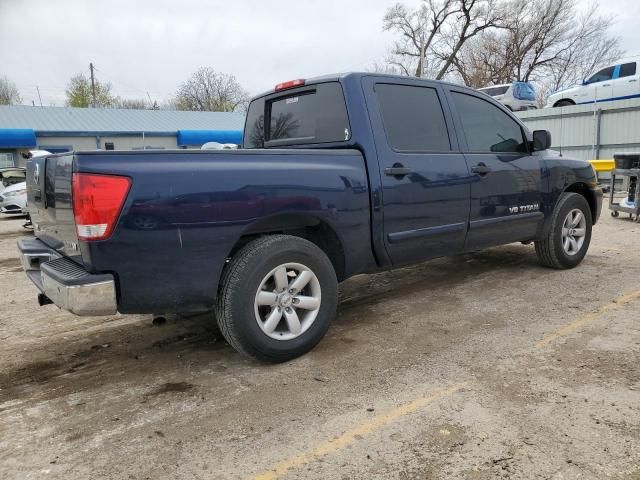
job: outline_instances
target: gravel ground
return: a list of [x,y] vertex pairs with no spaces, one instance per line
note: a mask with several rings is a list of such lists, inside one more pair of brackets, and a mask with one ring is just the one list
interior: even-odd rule
[[612,219],[605,210],[586,260],[572,271],[554,271],[537,266],[533,247],[515,244],[374,275],[356,277],[342,284],[339,314],[326,339],[310,354],[286,364],[266,366],[243,359],[219,338],[212,316],[169,317],[163,325],[153,325],[150,316],[76,317],[51,306],[37,307],[35,290],[21,270],[14,242],[25,233],[19,219],[0,219],[0,468],[1,479],[147,479],[170,478],[199,479],[527,479],[640,479],[640,226],[625,219]]

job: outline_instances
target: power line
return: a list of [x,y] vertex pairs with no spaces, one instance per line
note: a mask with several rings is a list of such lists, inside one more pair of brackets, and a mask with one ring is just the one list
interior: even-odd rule
[[94,67],[102,76],[106,78],[111,82],[117,85],[122,85],[126,87],[125,90],[118,88],[119,91],[124,92],[128,92],[130,93],[135,92],[143,95],[144,96],[149,96],[150,93],[157,97],[167,97],[171,95],[171,93],[162,93],[145,89],[140,88],[133,85],[127,82],[120,80],[115,80],[111,75],[106,75],[104,71],[100,69]]

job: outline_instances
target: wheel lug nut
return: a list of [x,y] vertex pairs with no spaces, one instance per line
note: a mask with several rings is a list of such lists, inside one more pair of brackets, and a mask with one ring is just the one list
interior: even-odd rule
[[291,312],[291,308],[287,307],[286,310],[287,313],[290,313]]
[[289,292],[290,293],[292,294],[296,291],[294,289],[290,289]]

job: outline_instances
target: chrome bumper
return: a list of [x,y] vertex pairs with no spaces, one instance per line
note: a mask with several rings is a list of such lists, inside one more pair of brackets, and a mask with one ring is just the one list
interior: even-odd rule
[[60,308],[81,316],[114,315],[117,311],[117,306],[115,282],[111,274],[90,274],[85,269],[68,258],[62,256],[38,239],[23,239],[18,241],[18,247],[21,253],[21,261],[27,275],[41,292]]

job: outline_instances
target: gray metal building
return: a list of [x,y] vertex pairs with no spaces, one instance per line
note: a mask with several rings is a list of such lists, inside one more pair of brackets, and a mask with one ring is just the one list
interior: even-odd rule
[[531,110],[517,113],[518,117],[525,123],[530,130],[546,129],[552,133],[552,148],[561,152],[567,156],[587,160],[612,159],[614,153],[633,152],[640,151],[640,99],[629,99],[557,108],[548,108],[540,110]]
[[103,109],[60,107],[0,106],[0,166],[24,166],[25,160],[22,154],[33,149],[47,150],[54,153],[77,150],[112,149],[116,150],[198,148],[204,143],[211,141],[223,143],[241,143],[245,114],[233,112],[206,112],[149,110]]

